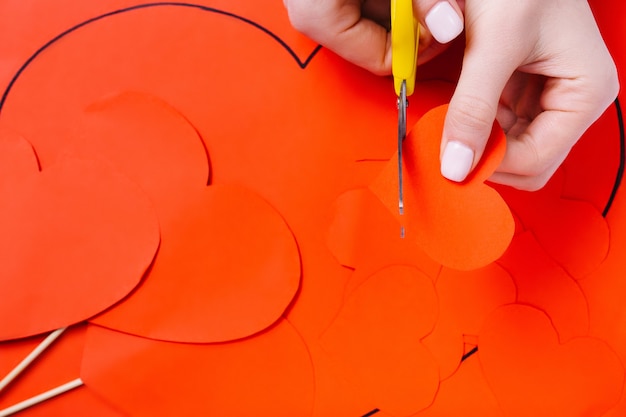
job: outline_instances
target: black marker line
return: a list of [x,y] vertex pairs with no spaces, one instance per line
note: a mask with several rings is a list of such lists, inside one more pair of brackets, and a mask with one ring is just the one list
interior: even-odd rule
[[618,190],[619,190],[624,174],[626,163],[626,146],[625,131],[623,115],[619,99],[617,97],[614,102],[617,113],[620,136],[620,162],[613,188],[611,194],[603,212],[603,217],[607,216],[614,202]]
[[461,361],[462,362],[463,362],[468,359],[472,356],[478,352],[478,346],[475,347],[464,355],[462,356]]
[[303,62],[291,47],[277,35],[268,29],[258,23],[239,15],[219,9],[191,3],[175,2],[156,2],[137,5],[112,11],[89,19],[70,28],[61,33],[46,43],[27,59],[10,81],[0,100],[0,115],[9,93],[17,80],[23,72],[41,53],[61,39],[83,27],[106,18],[137,10],[158,7],[180,7],[193,8],[234,18],[250,25],[260,30],[271,37],[281,45],[294,59],[301,69],[305,69],[322,47],[319,44]]
[[380,411],[377,407],[376,409],[374,409],[367,413],[360,417],[369,417],[379,412]]

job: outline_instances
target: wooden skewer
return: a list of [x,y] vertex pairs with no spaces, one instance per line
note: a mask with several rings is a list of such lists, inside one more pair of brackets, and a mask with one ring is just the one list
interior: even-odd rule
[[85,383],[79,378],[55,388],[30,398],[0,411],[0,417],[7,417],[52,398],[59,395],[81,386]]
[[54,331],[51,333],[28,355],[8,374],[0,381],[0,392],[18,376],[43,352],[68,328],[66,327]]

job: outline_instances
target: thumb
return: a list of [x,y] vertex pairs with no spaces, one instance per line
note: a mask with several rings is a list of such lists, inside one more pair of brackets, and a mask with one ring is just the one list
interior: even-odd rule
[[445,178],[457,182],[463,181],[477,164],[481,157],[490,134],[496,115],[501,94],[507,82],[513,73],[517,66],[514,59],[502,59],[504,51],[489,41],[476,42],[473,46],[469,38],[467,45],[460,77],[448,109],[442,135],[441,152],[441,173]]

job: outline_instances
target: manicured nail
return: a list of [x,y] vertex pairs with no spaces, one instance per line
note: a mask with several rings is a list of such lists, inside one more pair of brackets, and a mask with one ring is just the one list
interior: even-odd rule
[[445,147],[441,161],[441,174],[446,178],[452,181],[459,182],[463,181],[466,178],[470,171],[473,163],[474,155],[474,151],[466,145],[462,143],[453,141],[448,143]]
[[434,5],[426,16],[425,21],[428,28],[433,36],[438,42],[443,44],[451,41],[457,37],[463,30],[463,22],[452,6],[446,1],[442,1]]

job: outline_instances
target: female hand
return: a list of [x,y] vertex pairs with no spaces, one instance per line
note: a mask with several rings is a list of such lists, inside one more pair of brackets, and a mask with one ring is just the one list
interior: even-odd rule
[[[441,151],[441,173],[452,181],[463,181],[480,159],[493,123],[496,118],[507,133],[508,145],[504,161],[490,180],[528,190],[540,189],[547,182],[585,131],[604,111],[616,97],[619,87],[615,65],[604,43],[587,2],[583,0],[527,0],[519,2],[503,0],[414,0],[414,8],[424,29],[420,45],[420,59],[430,58],[465,29],[466,45],[460,78],[450,104],[444,127]],[[350,61],[377,74],[389,74],[391,70],[390,38],[388,28],[390,6],[388,0],[284,0],[292,23],[299,30]]]

